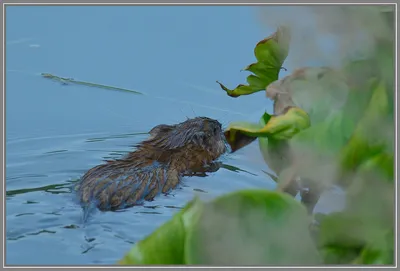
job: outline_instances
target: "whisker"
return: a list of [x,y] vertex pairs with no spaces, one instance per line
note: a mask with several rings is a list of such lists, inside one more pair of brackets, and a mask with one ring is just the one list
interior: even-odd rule
[[197,117],[197,115],[194,110],[191,104],[190,106],[195,117]]
[[189,119],[189,118],[183,111],[181,107],[180,110],[182,114],[183,115],[187,118],[185,119]]

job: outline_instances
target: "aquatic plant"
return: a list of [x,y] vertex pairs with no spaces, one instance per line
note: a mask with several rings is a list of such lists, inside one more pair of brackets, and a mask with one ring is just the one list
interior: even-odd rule
[[[167,222],[134,246],[118,263],[127,265],[136,264],[266,265],[368,264],[394,264],[394,231],[395,227],[394,182],[394,38],[386,36],[375,36],[377,46],[372,53],[360,59],[350,59],[339,68],[321,67],[302,67],[282,79],[277,78],[289,51],[290,33],[288,27],[279,27],[274,34],[258,43],[254,50],[257,62],[244,69],[253,73],[247,79],[248,85],[239,85],[232,90],[219,83],[222,89],[231,97],[238,97],[262,91],[274,102],[274,114],[264,113],[259,123],[239,122],[231,123],[224,133],[233,152],[258,139],[260,149],[267,164],[277,175],[277,191],[247,190],[231,193],[206,202],[196,198]],[[333,185],[339,186],[346,192],[346,204],[343,210],[324,215],[312,212],[321,192]],[[383,10],[384,16],[393,23],[393,10]],[[302,204],[292,197],[300,192]]]

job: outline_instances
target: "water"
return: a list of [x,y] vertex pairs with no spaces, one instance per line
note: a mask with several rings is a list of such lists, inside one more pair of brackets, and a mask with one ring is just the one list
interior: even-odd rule
[[[250,7],[7,7],[6,18],[6,264],[31,265],[65,265],[114,264],[137,242],[167,220],[197,193],[207,198],[244,188],[274,188],[274,183],[261,170],[268,170],[258,151],[257,142],[234,154],[221,157],[223,162],[240,170],[223,168],[205,178],[193,177],[185,179],[185,184],[171,195],[158,197],[155,201],[120,212],[95,213],[86,224],[82,224],[82,209],[72,201],[69,185],[92,167],[106,159],[115,158],[131,150],[133,145],[147,137],[143,133],[160,123],[170,124],[182,121],[187,117],[206,116],[217,119],[225,125],[234,120],[257,120],[265,110],[272,112],[271,104],[262,93],[234,99],[227,96],[214,81],[218,80],[231,87],[244,82],[247,74],[239,70],[255,60],[253,54],[254,45],[262,38],[272,33],[275,29],[261,26],[255,15],[255,9]],[[44,72],[74,79],[136,90],[147,95],[138,95],[75,85],[63,85],[39,76]]]
[[[214,81],[219,80],[232,87],[245,80],[246,74],[239,70],[253,61],[253,48],[257,41],[274,30],[266,31],[258,24],[253,7],[7,7],[6,36],[6,191],[6,264],[52,265],[91,264],[113,264],[135,243],[168,219],[196,194],[211,197],[234,190],[253,187],[273,188],[273,183],[261,174],[266,167],[258,153],[256,143],[246,150],[222,158],[225,163],[246,171],[222,169],[206,178],[195,177],[187,178],[183,187],[170,196],[160,196],[153,202],[121,212],[95,213],[86,225],[82,224],[82,209],[73,202],[68,186],[87,170],[106,159],[115,158],[131,150],[133,145],[147,137],[142,133],[161,123],[176,123],[190,117],[202,115],[218,119],[225,125],[234,120],[252,119],[256,121],[261,111],[271,106],[262,93],[238,99],[228,98]],[[74,85],[67,86],[39,77],[42,71],[79,80],[127,88],[143,92],[144,96]],[[246,157],[246,152],[254,153],[254,163]]]

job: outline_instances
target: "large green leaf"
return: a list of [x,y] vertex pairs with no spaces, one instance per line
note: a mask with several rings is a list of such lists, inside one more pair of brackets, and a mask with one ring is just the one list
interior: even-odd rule
[[219,82],[217,82],[228,95],[232,97],[237,97],[241,95],[247,95],[264,90],[271,83],[277,80],[283,63],[285,60],[288,54],[290,39],[290,32],[289,28],[285,26],[279,27],[275,33],[261,41],[255,46],[254,52],[257,62],[245,67],[244,70],[252,72],[255,75],[249,75],[247,78],[248,85],[239,84],[235,89],[229,89]]
[[346,126],[346,116],[340,111],[333,114],[326,118],[324,122],[318,123],[312,126],[305,130],[303,130],[294,136],[291,141],[292,148],[306,148],[313,151],[318,152],[320,155],[329,154],[329,155],[337,153],[347,142],[350,136],[352,131],[351,127]]
[[308,228],[310,222],[305,209],[301,204],[288,195],[264,190],[244,190],[220,197],[205,205],[198,222],[190,230],[186,244],[186,257],[188,264],[219,265],[311,265],[319,263],[319,256],[311,239]]
[[370,81],[370,86],[373,90],[369,103],[352,136],[348,143],[341,152],[341,165],[344,171],[353,171],[364,162],[369,159],[384,152],[389,153],[393,151],[394,145],[394,126],[392,122],[392,113],[389,106],[388,107],[389,102],[386,90],[385,85],[382,81]]
[[[341,170],[339,181],[347,186],[346,208],[342,213],[330,215],[323,221],[319,237],[321,248],[324,252],[325,262],[330,263],[342,263],[346,259],[347,263],[364,264],[392,264],[394,245],[386,236],[388,232],[392,232],[394,221],[394,197],[393,193],[394,167],[393,140],[394,126],[391,121],[393,113],[389,104],[388,92],[385,83],[381,80],[372,79],[360,85],[366,88],[358,92],[362,115],[358,113],[358,123],[350,139],[339,154]],[[353,100],[353,106],[358,106],[357,101]],[[368,97],[368,103],[365,103],[364,97]]]
[[347,209],[345,211],[329,214],[322,219],[318,236],[318,246],[323,255],[325,264],[348,264],[352,263],[361,264],[393,264],[393,252],[394,248],[393,239],[394,235],[391,235],[390,224],[386,224],[379,219],[366,216],[362,213],[349,212]]
[[119,262],[119,264],[124,265],[171,264],[184,264],[184,246],[186,235],[185,225],[183,220],[183,216],[186,212],[191,213],[191,210],[195,208],[199,203],[196,199],[193,201],[188,203],[186,207],[175,215],[167,222],[161,226],[154,232],[136,244],[134,246]]
[[308,228],[310,222],[304,206],[288,195],[264,190],[243,190],[219,197],[210,202],[203,202],[197,199],[191,202],[171,219],[133,247],[118,264],[128,265],[151,264],[182,264],[191,265],[195,264],[208,265],[259,265],[316,264],[320,263],[318,253],[310,236]]
[[395,240],[394,232],[391,230],[386,232],[382,230],[382,235],[376,241],[365,246],[359,255],[359,257],[352,262],[356,264],[392,265],[394,264],[395,251],[394,247],[394,238]]

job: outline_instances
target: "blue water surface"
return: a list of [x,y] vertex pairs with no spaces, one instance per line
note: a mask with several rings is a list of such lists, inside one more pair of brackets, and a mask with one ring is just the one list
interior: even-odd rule
[[[272,111],[271,104],[263,92],[238,98],[230,98],[218,86],[216,79],[232,88],[244,82],[248,73],[239,71],[255,61],[253,50],[257,42],[275,31],[275,26],[262,25],[256,14],[256,7],[222,6],[204,7],[84,6],[8,6],[6,12],[6,265],[69,265],[114,264],[137,242],[167,220],[195,195],[209,198],[243,188],[274,188],[274,183],[261,170],[268,170],[259,153],[257,142],[234,154],[226,155],[221,160],[231,168],[223,168],[205,178],[193,177],[185,179],[184,186],[168,196],[161,196],[143,206],[131,208],[123,212],[95,212],[84,225],[82,209],[73,201],[69,186],[87,170],[107,159],[117,158],[131,150],[132,146],[145,138],[144,132],[161,123],[170,124],[182,121],[187,117],[202,116],[218,119],[225,126],[232,121],[243,120],[257,121],[264,111]],[[41,77],[40,73],[49,73],[63,77],[136,90],[146,95],[140,95],[75,85],[65,85]]]

